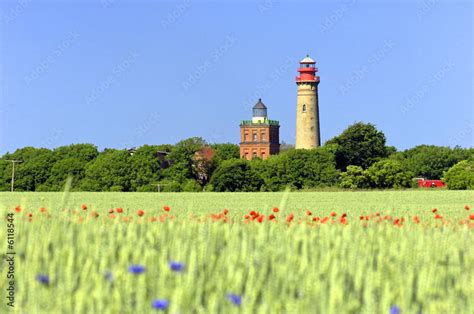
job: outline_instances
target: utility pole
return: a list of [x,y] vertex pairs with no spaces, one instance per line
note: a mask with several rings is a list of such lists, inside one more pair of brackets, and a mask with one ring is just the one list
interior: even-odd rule
[[23,162],[20,160],[6,160],[7,162],[11,162],[12,164],[12,171],[11,188],[11,192],[15,191],[14,190],[14,184],[15,168],[15,164]]

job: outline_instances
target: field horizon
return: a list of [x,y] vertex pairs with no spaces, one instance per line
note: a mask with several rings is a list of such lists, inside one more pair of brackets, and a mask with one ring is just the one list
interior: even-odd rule
[[[0,207],[13,209],[17,205],[30,205],[38,207],[49,205],[53,202],[66,202],[65,206],[71,205],[78,207],[83,203],[87,203],[93,206],[100,204],[100,209],[105,210],[116,207],[124,207],[129,202],[133,202],[133,209],[146,208],[153,209],[152,202],[157,210],[163,206],[176,206],[182,209],[200,209],[192,204],[205,204],[206,210],[238,209],[243,210],[262,209],[266,207],[281,206],[284,200],[287,210],[316,209],[333,209],[348,210],[352,208],[359,208],[359,202],[363,199],[367,210],[376,209],[397,209],[401,206],[408,206],[408,208],[429,209],[435,207],[448,209],[463,206],[472,202],[474,198],[474,191],[419,189],[417,190],[395,190],[345,191],[341,190],[333,191],[306,191],[284,192],[149,192],[68,192],[19,192],[0,192]],[[101,203],[105,195],[108,200],[106,204]]]

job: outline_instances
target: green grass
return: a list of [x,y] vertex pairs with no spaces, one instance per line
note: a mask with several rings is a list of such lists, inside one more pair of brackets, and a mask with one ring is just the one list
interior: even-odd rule
[[[422,191],[342,192],[272,193],[72,193],[0,193],[0,213],[15,212],[15,206],[20,205],[24,211],[15,214],[16,288],[14,313],[154,313],[150,303],[159,297],[170,300],[169,313],[388,313],[391,305],[396,304],[406,313],[474,313],[474,229],[457,223],[474,209],[466,212],[464,205],[474,205],[474,191]],[[329,224],[313,226],[297,223],[307,209],[322,217],[334,210],[338,215],[347,212],[349,225]],[[403,228],[395,227],[389,222],[377,224],[370,221],[367,229],[361,226],[358,216],[371,214],[377,211],[396,217],[406,217]],[[254,209],[268,215],[275,206],[280,207],[279,223],[243,223],[243,215]],[[190,220],[190,214],[197,216],[220,212],[228,207],[231,223]],[[107,218],[107,209],[118,207],[125,209],[123,215],[133,216],[132,221],[127,223]],[[169,205],[176,219],[164,222],[147,222],[146,218],[163,214],[163,205]],[[187,266],[183,273],[172,273],[168,267],[168,260],[182,261]],[[242,295],[242,304],[239,309],[225,298],[228,291]],[[127,272],[131,264],[146,265],[146,273],[134,276]],[[434,219],[431,210],[435,206],[445,219],[447,226],[434,228],[441,221]],[[5,293],[7,269],[4,261],[1,265],[0,289]],[[37,274],[49,274],[51,281],[49,288],[34,280]],[[84,202],[89,206],[87,212],[98,211],[100,218],[91,218],[79,208]],[[283,220],[291,211],[296,215],[290,228]],[[6,221],[0,236],[0,243],[6,248]],[[105,271],[112,271],[113,283],[105,280]],[[3,293],[0,313],[8,308]],[[143,209],[146,214],[141,219],[136,214],[136,209]],[[416,214],[422,221],[417,225],[410,220]],[[50,217],[37,211],[41,207],[47,208]],[[34,214],[30,223],[24,216],[30,211]],[[79,210],[79,215],[72,215],[71,209]],[[88,217],[78,224],[78,216]]]

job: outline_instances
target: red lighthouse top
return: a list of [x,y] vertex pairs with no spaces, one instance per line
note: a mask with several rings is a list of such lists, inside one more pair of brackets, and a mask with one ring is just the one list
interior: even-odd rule
[[314,66],[316,62],[307,55],[304,59],[300,61],[300,67],[298,70],[299,74],[300,75],[296,77],[296,82],[317,82],[319,83],[320,78],[314,74],[319,70]]

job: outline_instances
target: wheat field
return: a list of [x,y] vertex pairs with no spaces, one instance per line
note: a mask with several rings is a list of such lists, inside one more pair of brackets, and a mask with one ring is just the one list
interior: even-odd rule
[[[7,305],[8,299],[2,297],[1,312],[28,313],[356,313],[464,313],[474,313],[474,208],[474,192],[464,191],[428,191],[246,193],[0,193],[0,211],[4,217],[13,217],[15,263],[14,268],[15,293],[13,307]],[[1,292],[6,293],[9,268],[4,253],[1,266]],[[3,252],[7,252],[7,218],[0,236]]]

